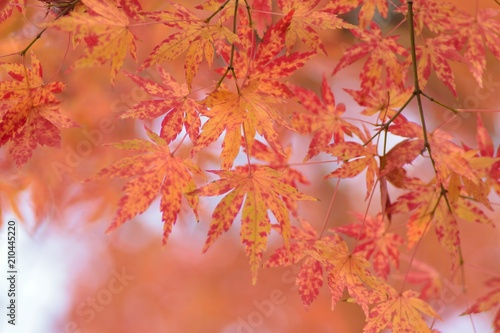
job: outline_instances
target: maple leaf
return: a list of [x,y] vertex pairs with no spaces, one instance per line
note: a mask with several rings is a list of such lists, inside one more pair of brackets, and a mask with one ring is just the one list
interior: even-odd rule
[[377,333],[381,331],[385,328],[391,328],[393,332],[408,332],[431,333],[430,329],[422,317],[422,313],[433,318],[441,319],[439,315],[435,312],[429,304],[418,298],[418,293],[412,290],[408,290],[401,293],[396,291],[394,288],[387,286],[385,294],[380,297],[382,300],[370,310],[366,325],[363,330],[363,333]]
[[162,213],[162,220],[164,229],[162,243],[166,245],[168,238],[181,210],[182,197],[184,197],[197,218],[198,196],[186,194],[197,189],[191,175],[202,175],[201,169],[189,160],[173,156],[166,141],[150,130],[146,128],[147,135],[152,142],[140,139],[127,140],[112,144],[115,148],[143,152],[141,155],[126,157],[103,169],[95,176],[89,179],[88,181],[114,177],[129,178],[134,178],[127,182],[123,188],[124,195],[118,203],[119,208],[112,222],[105,232],[111,232],[135,216],[144,212],[158,195],[161,194],[160,209]]
[[454,76],[450,66],[447,60],[453,60],[460,61],[461,58],[453,42],[454,36],[448,35],[439,35],[438,37],[426,39],[425,44],[416,47],[416,51],[417,59],[419,59],[417,70],[420,88],[423,89],[426,85],[433,68],[436,75],[452,92],[456,98],[457,94],[454,80]]
[[250,86],[246,86],[237,93],[221,89],[215,91],[210,94],[204,102],[207,107],[208,111],[202,111],[203,115],[209,118],[202,126],[202,131],[196,140],[192,153],[196,153],[216,140],[225,131],[222,148],[221,156],[221,168],[226,169],[230,169],[240,149],[241,130],[245,133],[245,141],[247,148],[251,150],[255,136],[257,132],[262,135],[265,139],[279,151],[278,135],[274,129],[272,120],[276,121],[278,124],[285,125],[285,121],[281,115],[276,112],[272,107],[276,100],[258,92],[257,84]]
[[378,117],[380,121],[385,122],[387,118],[393,117],[398,109],[404,105],[409,99],[413,92],[412,88],[405,89],[398,86],[390,85],[386,85],[385,82],[380,82],[372,89],[363,89],[359,90],[345,89],[344,90],[351,95],[356,102],[361,106],[366,107],[365,109],[361,111],[361,114],[370,116],[379,113]]
[[[413,284],[423,284],[422,288],[420,292],[420,298],[425,300],[429,300],[436,299],[440,297],[444,286],[444,282],[442,277],[440,273],[434,268],[426,263],[417,259],[413,258],[408,260],[411,264],[411,270],[407,273],[406,278],[406,282]],[[447,285],[451,288],[453,286]]]
[[359,11],[358,18],[359,21],[358,26],[363,29],[367,27],[372,20],[376,10],[383,18],[387,17],[389,8],[386,0],[341,0],[337,1],[332,1],[328,3],[326,7],[327,9],[336,13],[345,13],[350,11],[360,6],[361,6]]
[[332,155],[342,159],[343,163],[340,167],[325,176],[325,178],[352,178],[357,176],[364,170],[366,169],[366,181],[367,191],[365,200],[368,198],[373,188],[375,182],[375,178],[379,173],[379,168],[375,158],[377,155],[375,146],[369,144],[365,147],[359,143],[350,141],[351,142],[342,142],[336,143],[323,150]]
[[[290,234],[290,247],[283,246],[277,249],[266,262],[264,267],[270,267],[289,266],[297,263],[305,259],[296,278],[295,283],[298,287],[298,291],[304,306],[308,308],[319,294],[320,289],[323,284],[323,269],[320,262],[313,257],[307,256],[306,251],[313,250],[315,245],[319,240],[317,233],[307,221],[300,219],[301,227],[292,226]],[[335,241],[335,236],[328,235],[323,238]]]
[[267,245],[267,237],[271,229],[271,224],[268,213],[269,209],[279,223],[281,232],[286,245],[288,246],[290,237],[290,224],[289,213],[282,198],[287,197],[291,200],[311,200],[316,201],[316,199],[299,192],[296,188],[281,182],[281,173],[266,166],[240,166],[232,170],[208,171],[220,176],[219,180],[213,181],[192,193],[202,196],[216,196],[229,192],[219,203],[213,212],[207,239],[203,249],[204,253],[214,243],[216,239],[229,229],[233,223],[238,213],[242,208],[240,239],[245,246],[245,250],[250,262],[253,283],[256,283],[258,269],[262,258],[262,254]]
[[391,262],[397,269],[399,266],[399,259],[400,253],[398,247],[404,243],[403,238],[398,234],[387,232],[387,227],[384,219],[380,213],[375,218],[368,215],[365,219],[363,214],[354,214],[357,219],[357,223],[353,223],[345,226],[334,227],[332,231],[343,233],[359,241],[354,249],[353,253],[358,253],[362,255],[368,260],[373,255],[374,266],[375,272],[386,280],[389,273]]
[[454,36],[460,48],[465,47],[464,57],[468,63],[471,71],[479,86],[483,87],[482,77],[486,66],[486,60],[485,45],[497,59],[500,59],[500,22],[497,17],[500,13],[498,9],[487,8],[478,10],[477,15],[468,17],[462,21]]
[[241,49],[234,58],[233,66],[238,69],[236,76],[241,85],[237,92],[232,92],[226,88],[222,87],[209,94],[205,101],[208,110],[202,114],[210,118],[203,126],[192,152],[197,152],[219,138],[224,130],[225,133],[221,155],[223,169],[230,168],[239,151],[241,132],[244,132],[245,148],[251,151],[257,133],[262,136],[275,150],[281,154],[281,146],[278,141],[278,134],[274,128],[275,124],[289,128],[287,120],[278,110],[276,104],[285,103],[291,94],[288,87],[276,79],[288,76],[294,71],[303,66],[308,58],[313,55],[313,52],[295,53],[288,56],[277,57],[283,47],[284,36],[292,15],[288,15],[267,30],[263,40],[255,51],[253,44],[254,33],[252,29],[245,25],[241,27],[239,32],[240,42],[237,47]]
[[4,63],[0,64],[0,68],[6,70],[13,80],[0,82],[0,147],[10,141],[12,145],[9,150],[17,166],[23,166],[29,159],[38,145],[43,145],[58,148],[61,142],[60,127],[66,128],[79,126],[59,111],[59,101],[54,94],[62,91],[65,87],[62,82],[52,82],[44,85],[42,67],[40,62],[33,53],[31,59],[32,67],[28,68],[20,64],[12,64]]
[[90,11],[82,12],[73,11],[68,15],[46,24],[46,26],[72,33],[75,41],[80,42],[84,41],[87,46],[84,50],[84,55],[71,66],[69,70],[77,68],[90,67],[96,64],[103,64],[110,61],[111,67],[110,80],[113,83],[118,72],[122,66],[128,49],[130,54],[135,61],[136,59],[136,53],[135,36],[129,31],[130,25],[130,16],[135,12],[134,18],[138,17],[135,11],[141,8],[137,0],[118,0],[122,9],[120,9],[113,3],[108,0],[81,0]]
[[412,212],[408,220],[407,227],[408,246],[411,247],[418,241],[429,228],[430,222],[434,223],[436,235],[439,241],[444,248],[452,257],[452,264],[454,266],[460,243],[458,224],[458,219],[470,222],[486,224],[494,226],[494,224],[476,204],[462,196],[457,196],[453,201],[451,196],[446,196],[444,192],[426,184],[413,185],[411,191],[400,196],[396,201],[388,210],[392,213],[401,213]]
[[[497,149],[496,154],[494,154],[494,149],[493,142],[486,128],[485,128],[480,114],[478,112],[477,117],[477,132],[476,139],[478,144],[479,152],[480,156],[487,158],[495,158],[497,159],[491,166],[487,162],[484,175],[487,179],[487,183],[492,186],[496,193],[500,195],[500,160],[498,160],[500,157],[500,145]],[[481,165],[485,165],[483,162]]]
[[[487,294],[481,297],[472,305],[464,312],[460,315],[473,314],[488,311],[500,304],[500,277],[495,277],[488,280],[485,284],[489,287],[493,289]],[[500,332],[500,310],[499,308],[492,324],[495,333]]]
[[315,243],[313,250],[304,251],[327,267],[328,276],[328,284],[331,294],[332,306],[332,310],[343,294],[345,288],[357,304],[359,304],[367,316],[369,304],[373,298],[373,291],[383,289],[384,285],[383,282],[376,278],[368,269],[370,266],[369,262],[360,254],[350,253],[346,242],[338,236],[331,240],[320,240]]
[[334,96],[328,83],[326,76],[323,75],[321,94],[321,99],[313,92],[302,87],[294,86],[291,88],[294,94],[299,101],[310,113],[295,113],[292,118],[291,124],[299,133],[304,134],[314,133],[313,137],[309,145],[308,151],[304,161],[308,160],[326,149],[333,137],[334,143],[344,142],[344,135],[362,137],[361,131],[355,126],[341,117],[346,111],[344,103],[336,105]]
[[360,78],[362,89],[375,89],[382,76],[383,69],[385,68],[387,86],[403,86],[405,79],[405,66],[398,59],[397,55],[407,58],[408,54],[407,50],[396,42],[398,36],[383,37],[381,29],[373,21],[370,25],[370,30],[357,30],[351,29],[351,31],[357,38],[361,40],[361,43],[354,45],[346,50],[334,70],[332,74],[336,73],[347,66],[368,55],[368,57],[360,73]]
[[[239,41],[235,44],[238,51],[234,54],[233,61],[233,66],[235,69],[236,77],[240,86],[250,85],[258,84],[258,91],[262,94],[270,95],[279,99],[290,98],[292,95],[287,85],[277,80],[289,76],[304,65],[317,51],[299,52],[284,55],[280,55],[286,40],[286,35],[291,23],[294,12],[293,10],[286,15],[267,30],[261,42],[256,46],[254,33],[245,17],[242,17],[238,32]],[[228,64],[230,63],[231,51],[231,47],[227,46],[222,50],[221,55]]]
[[252,4],[252,19],[254,23],[255,30],[260,37],[263,37],[267,29],[272,23],[272,0],[254,0]]
[[314,10],[320,1],[318,0],[278,0],[277,2],[279,7],[283,13],[287,14],[293,11],[293,15],[289,26],[287,32],[285,40],[286,53],[290,53],[298,38],[307,46],[313,50],[318,50],[325,55],[327,54],[326,49],[319,36],[316,30],[336,29],[349,28],[355,27],[345,22],[331,11],[327,10]]
[[223,19],[212,25],[208,20],[201,19],[189,10],[181,5],[176,3],[172,3],[174,9],[150,13],[147,14],[147,17],[181,31],[174,33],[157,45],[141,67],[143,69],[147,68],[153,65],[173,60],[182,54],[187,51],[184,66],[187,85],[191,89],[192,82],[194,77],[198,71],[200,65],[204,57],[210,67],[212,64],[215,50],[214,46],[225,40],[232,44],[236,42],[238,38],[233,32],[223,25]]
[[156,98],[153,100],[140,102],[124,113],[119,118],[153,119],[166,114],[162,121],[161,126],[160,137],[164,138],[168,143],[175,139],[184,127],[189,135],[192,142],[194,143],[199,133],[200,121],[198,111],[205,107],[189,97],[189,90],[186,84],[178,84],[171,75],[161,67],[158,68],[162,82],[160,83],[131,74],[125,74],[147,93]]
[[[453,173],[475,184],[482,182],[476,173],[470,160],[471,154],[464,149],[453,142],[453,136],[439,128],[427,134],[427,140],[432,152],[432,156],[438,184],[446,183],[448,179]],[[393,134],[418,140],[416,141],[408,141],[403,148],[406,150],[413,149],[417,152],[422,152],[424,145],[424,139],[423,130],[421,126],[415,123],[407,121],[402,115],[399,115],[389,128],[389,132]],[[415,154],[407,151],[405,161],[409,161]]]
[[[267,163],[268,166],[283,173],[281,178],[282,182],[293,187],[297,188],[298,184],[310,185],[310,183],[306,176],[296,169],[290,167],[288,161],[293,153],[290,145],[283,150],[284,154],[281,153],[281,148],[279,151],[271,147],[266,145],[259,140],[255,140],[250,154],[245,148],[245,150],[249,155]],[[288,209],[292,214],[293,216],[298,217],[298,209],[297,202],[287,197],[282,198]],[[247,145],[243,141],[242,146]]]
[[[427,0],[423,1],[413,1],[413,12],[415,32],[420,35],[425,25],[430,31],[437,33],[441,33],[447,30],[455,30],[457,26],[457,22],[459,22],[463,19],[464,15],[462,12],[457,9],[455,5],[448,1],[436,0]],[[401,13],[406,16],[408,15],[408,7],[406,1],[395,11]]]
[[13,10],[13,8],[15,8],[20,12],[24,13],[24,9],[26,5],[26,0],[4,0],[0,1],[0,23],[4,21],[9,18],[12,14]]

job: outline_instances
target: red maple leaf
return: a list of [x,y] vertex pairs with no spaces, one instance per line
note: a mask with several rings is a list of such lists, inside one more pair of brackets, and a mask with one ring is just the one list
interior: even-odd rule
[[354,214],[358,221],[348,225],[336,227],[331,230],[342,233],[359,241],[354,249],[354,253],[358,253],[362,255],[367,259],[373,256],[374,268],[376,273],[380,276],[386,279],[390,271],[390,264],[397,268],[399,267],[399,259],[400,253],[398,247],[402,245],[404,241],[402,237],[395,233],[388,232],[386,222],[382,215],[378,213],[377,217],[367,216],[365,219],[363,214]]
[[215,196],[228,193],[218,204],[213,212],[207,239],[204,246],[204,252],[214,243],[216,239],[229,229],[233,223],[238,213],[242,209],[240,237],[250,261],[253,283],[256,284],[257,274],[263,252],[267,246],[267,237],[271,230],[271,222],[267,211],[271,211],[274,216],[279,223],[281,233],[288,248],[289,246],[291,228],[288,209],[283,201],[283,197],[289,197],[289,200],[317,200],[312,197],[299,192],[296,188],[284,183],[281,179],[282,173],[267,166],[240,166],[232,170],[209,171],[217,175],[221,178],[196,190],[193,194],[204,196]]
[[[489,293],[477,299],[475,303],[466,310],[462,315],[478,313],[488,311],[500,304],[500,277],[494,277],[487,281],[486,285],[492,289]],[[492,324],[495,333],[500,332],[500,310],[499,308]]]
[[324,75],[322,80],[321,99],[313,92],[302,87],[294,86],[291,88],[298,101],[311,113],[295,113],[291,121],[291,125],[302,134],[313,134],[307,154],[304,160],[308,160],[326,149],[332,140],[336,143],[344,142],[344,135],[362,137],[361,131],[355,126],[346,120],[340,118],[346,111],[344,103],[336,104],[334,96],[328,83],[326,76]]
[[132,74],[127,74],[135,83],[155,99],[150,101],[144,101],[140,102],[124,113],[119,117],[124,118],[153,119],[166,114],[162,121],[161,126],[160,137],[164,138],[168,143],[175,139],[184,127],[194,143],[199,133],[200,121],[198,112],[205,107],[196,101],[189,97],[189,90],[186,84],[180,84],[166,71],[160,67],[158,69],[162,82],[158,83]]
[[33,53],[31,59],[32,67],[27,69],[24,65],[4,63],[0,64],[0,68],[6,70],[13,80],[0,82],[0,146],[10,141],[12,144],[9,150],[17,165],[21,166],[27,162],[38,145],[43,145],[58,148],[61,142],[60,129],[79,126],[59,111],[60,103],[54,94],[62,91],[65,86],[62,82],[52,82],[44,85],[42,67],[40,62]]

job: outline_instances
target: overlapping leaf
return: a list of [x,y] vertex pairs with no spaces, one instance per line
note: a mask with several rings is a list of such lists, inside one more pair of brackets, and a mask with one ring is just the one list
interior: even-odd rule
[[268,212],[272,212],[280,226],[281,233],[288,247],[291,229],[288,209],[281,198],[287,197],[291,200],[317,200],[312,197],[301,193],[296,188],[281,182],[281,173],[266,166],[252,166],[250,167],[237,167],[233,170],[209,171],[218,175],[220,179],[204,186],[193,193],[202,196],[215,196],[228,193],[218,204],[213,213],[207,240],[204,247],[204,252],[213,244],[215,240],[230,228],[240,210],[242,210],[240,237],[250,262],[253,283],[255,283],[263,252],[267,246],[267,237],[271,230],[271,223]]
[[[238,91],[234,92],[222,87],[211,93],[204,102],[209,110],[203,114],[209,118],[203,126],[193,151],[195,153],[216,140],[226,131],[221,154],[222,168],[226,169],[231,167],[240,149],[240,137],[244,132],[245,142],[245,147],[251,150],[256,134],[263,136],[268,143],[278,152],[283,155],[274,126],[288,126],[287,119],[278,111],[277,104],[284,103],[291,94],[288,87],[277,79],[289,76],[296,70],[303,66],[308,58],[312,56],[314,52],[296,53],[286,56],[278,56],[283,48],[286,30],[290,23],[291,15],[287,15],[268,29],[262,41],[256,50],[254,44],[254,32],[248,25],[240,26],[238,35],[241,40],[238,44],[239,52],[235,54],[233,66],[238,69],[236,73],[237,82],[240,86]],[[224,55],[226,58],[230,55],[226,52]]]
[[423,183],[420,185],[414,185],[411,191],[405,194],[401,195],[391,207],[389,212],[396,213],[403,213],[412,212],[407,223],[407,229],[408,247],[413,246],[430,228],[431,223],[433,223],[437,237],[441,244],[454,260],[457,258],[460,241],[458,223],[458,219],[471,222],[493,225],[491,220],[476,204],[462,196],[458,196],[453,198],[440,190]]
[[177,220],[181,209],[182,198],[184,197],[198,219],[197,213],[198,197],[194,195],[186,195],[196,189],[196,187],[191,175],[201,175],[201,170],[189,160],[178,157],[172,155],[166,141],[150,130],[146,128],[148,136],[152,142],[140,139],[126,140],[112,145],[120,149],[143,152],[142,154],[130,157],[126,157],[103,169],[95,176],[88,180],[117,177],[126,178],[132,178],[123,188],[124,194],[118,203],[119,207],[115,217],[106,232],[111,232],[137,215],[142,213],[148,208],[158,195],[161,195],[160,207],[164,229],[162,242],[165,246],[173,226]]
[[375,290],[382,292],[384,288],[385,284],[374,276],[369,270],[370,264],[362,255],[350,252],[346,243],[338,236],[334,241],[328,240],[321,240],[315,243],[314,249],[306,252],[327,267],[328,277],[328,285],[331,293],[332,309],[341,298],[345,289],[346,289],[355,302],[360,305],[367,316],[368,314],[370,305],[373,299]]
[[62,91],[65,86],[62,82],[52,82],[44,85],[42,67],[40,62],[34,54],[31,55],[32,68],[28,68],[20,64],[12,64],[4,63],[0,64],[0,68],[6,71],[14,79],[0,82],[0,146],[12,141],[9,151],[18,167],[25,164],[29,159],[38,145],[44,145],[52,147],[60,147],[61,140],[60,133],[60,128],[76,127],[78,125],[59,111],[60,103],[54,94]]
[[361,87],[364,89],[374,89],[382,78],[384,69],[385,69],[385,79],[389,86],[403,86],[406,76],[406,66],[398,59],[398,55],[404,57],[408,57],[408,51],[401,45],[397,43],[398,36],[383,36],[380,27],[375,23],[371,23],[370,30],[350,30],[361,42],[347,49],[332,73],[335,74],[342,69],[366,56],[367,58],[360,73]]
[[341,142],[331,145],[324,151],[334,156],[339,157],[343,162],[341,166],[329,174],[324,178],[352,178],[357,176],[364,170],[366,169],[366,184],[367,188],[366,197],[367,199],[372,190],[375,182],[375,177],[379,176],[379,167],[376,158],[377,154],[375,148],[372,144],[368,144],[366,147],[356,142],[351,141],[347,142]]
[[[286,184],[296,188],[300,184],[309,185],[310,183],[307,177],[299,170],[291,167],[288,162],[292,154],[292,147],[289,146],[284,149],[284,154],[281,153],[281,149],[278,151],[272,147],[266,145],[259,140],[255,140],[251,152],[249,153],[245,150],[249,155],[259,160],[266,162],[269,167],[282,172],[281,181]],[[298,209],[297,202],[287,197],[283,197],[283,200],[289,210],[293,216],[298,217]],[[244,141],[241,146],[245,147],[246,143]]]

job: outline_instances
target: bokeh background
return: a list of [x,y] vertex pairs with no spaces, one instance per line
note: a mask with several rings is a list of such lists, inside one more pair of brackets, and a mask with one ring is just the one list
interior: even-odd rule
[[[66,69],[81,55],[81,45],[74,50],[67,34],[48,30],[32,49],[43,63],[45,82],[61,80],[67,83],[67,88],[60,96],[64,112],[84,127],[63,131],[63,147],[59,149],[38,148],[27,165],[18,170],[6,153],[6,148],[0,149],[0,200],[2,216],[0,238],[2,272],[6,272],[6,220],[16,220],[18,232],[18,326],[8,326],[1,310],[0,332],[47,333],[211,332],[232,333],[297,332],[360,333],[364,324],[364,315],[357,305],[340,301],[332,311],[327,287],[323,288],[317,301],[307,310],[302,305],[294,283],[297,267],[261,270],[257,284],[252,287],[248,263],[239,240],[238,222],[203,255],[202,250],[215,200],[203,197],[201,218],[198,224],[187,208],[175,227],[166,247],[161,247],[162,224],[156,201],[149,210],[106,236],[104,231],[114,216],[124,181],[119,179],[86,183],[82,182],[104,167],[124,156],[124,152],[100,144],[144,136],[143,123],[116,119],[118,115],[148,96],[121,73],[112,87],[109,82],[109,67],[101,66],[67,73]],[[434,267],[444,284],[439,296],[430,301],[444,320],[433,325],[443,332],[491,332],[492,312],[471,317],[458,317],[478,296],[487,292],[483,281],[500,274],[500,233],[486,226],[460,223],[465,261],[464,274],[449,271],[449,259],[431,231],[423,240],[416,254],[417,259]],[[459,98],[455,98],[433,75],[425,91],[454,108],[500,110],[500,65],[489,53],[489,63],[485,76],[485,85],[481,90],[465,66],[454,66]],[[17,13],[0,25],[0,55],[3,62],[20,62],[20,56],[6,56],[22,49],[41,31],[39,24],[54,18],[39,1],[30,1],[25,16]],[[329,75],[346,49],[355,42],[351,34],[344,31],[321,32],[329,57],[318,56],[292,77],[295,82],[318,92],[323,73]],[[297,167],[311,180],[311,185],[302,187],[301,191],[319,198],[320,202],[300,204],[302,214],[317,231],[322,228],[337,180],[324,181],[322,177],[335,168],[335,164],[311,164]],[[328,226],[342,225],[354,221],[351,212],[364,212],[366,208],[364,178],[341,181]],[[428,102],[425,111],[432,128],[440,126],[468,145],[475,146],[475,113],[465,113],[457,117]],[[360,108],[342,88],[358,89],[358,75],[362,61],[329,78],[337,101],[347,104],[347,116],[359,118]],[[138,43],[138,60],[143,61],[168,32],[162,25],[133,26],[133,32],[142,38]],[[294,147],[293,161],[301,162],[311,138],[283,134]],[[481,115],[497,146],[500,142],[498,134],[500,123],[496,112],[485,112]],[[197,156],[197,163],[204,169],[218,168],[218,155],[215,147]],[[215,80],[215,76],[201,74],[196,77],[195,97],[203,98]],[[454,4],[471,13],[478,8],[499,6],[493,1],[458,1]],[[391,12],[387,19],[377,18],[384,31],[390,31],[403,18]],[[162,66],[181,81],[184,75],[180,59]],[[428,161],[417,160],[409,172],[431,175],[432,170]],[[400,271],[395,271],[390,280],[395,285],[401,285],[409,262],[403,258]],[[164,1],[142,1],[146,10],[163,9]],[[6,279],[0,279],[0,308],[5,310]],[[123,70],[135,73],[139,65],[128,57]],[[281,239],[271,236],[267,256],[281,244]],[[408,32],[404,23],[397,31],[403,43],[408,43]],[[404,235],[404,216],[400,216],[392,228]],[[158,78],[153,68],[142,73],[146,78]],[[417,120],[410,107],[405,113],[408,118]],[[154,121],[147,124],[157,131],[160,122]],[[499,214],[490,213],[498,227]],[[291,104],[285,107],[291,112],[299,106]],[[184,1],[192,9],[197,2]],[[321,154],[314,161],[329,159]],[[377,214],[375,203],[369,213]],[[355,21],[356,13],[345,18]],[[500,198],[492,196],[493,202],[500,203]],[[179,154],[189,155],[188,147]],[[201,72],[208,73],[208,68],[202,66]],[[423,285],[411,285],[418,291]]]

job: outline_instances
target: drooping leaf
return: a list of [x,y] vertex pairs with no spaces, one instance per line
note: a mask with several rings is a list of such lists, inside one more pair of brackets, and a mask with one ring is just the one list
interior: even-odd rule
[[271,230],[271,224],[268,211],[272,212],[280,226],[281,233],[287,246],[289,246],[291,228],[289,214],[282,198],[287,197],[291,200],[317,200],[313,197],[300,193],[296,188],[281,182],[281,173],[266,166],[254,166],[250,167],[237,167],[233,170],[209,171],[218,175],[220,179],[204,186],[193,193],[202,196],[214,196],[228,193],[219,203],[213,212],[207,239],[204,246],[204,252],[213,244],[215,240],[230,228],[240,210],[242,210],[240,237],[250,262],[253,283],[256,283],[258,269],[262,258],[262,254],[267,246],[267,237]]
[[155,98],[154,100],[139,102],[119,117],[124,118],[152,119],[165,115],[162,122],[160,136],[169,143],[185,128],[194,143],[199,133],[200,121],[198,112],[205,107],[189,97],[189,91],[187,85],[177,83],[170,74],[160,67],[159,71],[162,82],[160,83],[131,74],[127,74],[139,87]]
[[37,57],[32,53],[31,58],[32,67],[27,69],[24,65],[4,63],[0,64],[0,68],[6,71],[14,80],[0,81],[0,146],[12,141],[9,151],[18,167],[24,165],[29,159],[38,145],[44,145],[56,148],[60,147],[61,142],[60,129],[79,126],[59,111],[60,103],[54,94],[61,92],[66,86],[61,82],[52,82],[47,84],[43,83],[43,73],[41,64]]
[[160,207],[164,229],[162,243],[166,245],[168,238],[181,210],[182,197],[184,197],[197,218],[198,196],[189,194],[197,188],[191,175],[202,175],[201,169],[189,160],[178,157],[172,155],[167,142],[146,127],[147,135],[151,141],[137,139],[127,140],[113,144],[114,148],[142,152],[142,154],[124,158],[103,169],[95,176],[88,180],[93,180],[118,177],[123,178],[131,178],[123,188],[124,194],[118,203],[119,207],[114,219],[107,229],[107,233],[113,231],[129,220],[145,211],[151,204],[157,196],[161,196]]
[[[462,315],[478,313],[488,311],[500,304],[500,277],[494,277],[487,281],[486,284],[488,287],[492,289],[489,293],[477,299],[475,303],[468,308]],[[500,308],[499,308],[492,324],[495,333],[500,332]]]
[[127,48],[134,61],[136,58],[136,46],[135,41],[136,37],[130,32],[131,17],[138,18],[138,14],[136,11],[142,9],[136,0],[119,0],[121,8],[108,0],[81,0],[89,10],[85,12],[73,11],[68,15],[47,24],[47,26],[60,30],[72,33],[74,40],[78,42],[85,42],[84,55],[73,64],[69,69],[89,67],[99,64],[103,64],[110,61],[111,65],[111,71],[110,78],[113,83],[119,70],[122,66],[127,53]]
[[424,314],[432,318],[441,319],[439,315],[433,310],[431,306],[419,298],[415,291],[409,290],[400,293],[391,287],[388,287],[386,298],[371,309],[363,333],[376,333],[380,332],[385,328],[391,328],[394,333],[414,332],[431,333],[431,330],[424,320],[421,314]]

